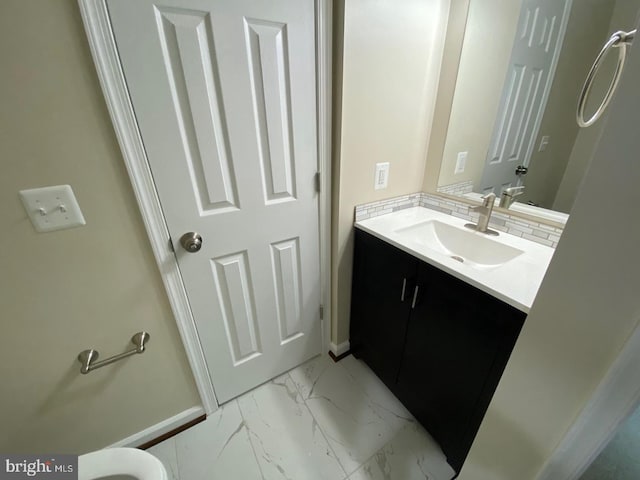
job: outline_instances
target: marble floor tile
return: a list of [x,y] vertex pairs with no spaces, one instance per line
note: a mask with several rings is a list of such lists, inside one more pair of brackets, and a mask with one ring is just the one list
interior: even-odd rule
[[446,462],[446,457],[437,443],[422,425],[416,422],[414,425],[408,426],[401,435],[399,440],[405,443],[415,454],[422,470],[431,473],[430,478],[434,480],[449,480],[454,477],[455,472],[451,466]]
[[349,480],[392,480],[396,479],[411,480],[434,480],[428,473],[422,469],[415,456],[411,451],[400,447],[392,440],[376,453],[355,472],[349,478]]
[[424,430],[417,423],[405,427],[389,442],[377,452],[355,472],[350,476],[348,480],[393,480],[397,479],[410,480],[449,480],[454,477],[454,472],[448,465],[438,446]]
[[415,479],[450,480],[454,474],[438,445],[387,388],[364,363],[350,356],[337,363],[322,355],[230,402],[211,415],[203,422],[149,449],[166,465],[170,480],[212,480],[216,479],[249,480],[411,480]]
[[147,449],[147,451],[158,458],[162,462],[166,469],[168,474],[168,480],[179,480],[177,457],[175,442],[175,436]]
[[[285,479],[306,480],[335,480],[344,479],[346,475],[318,425],[314,419],[289,375],[286,374],[240,397],[238,401],[241,413],[246,425],[265,480]],[[233,478],[246,478],[237,476]]]
[[356,470],[375,453],[394,437],[403,427],[415,421],[410,417],[405,418],[377,404],[346,369],[323,355],[291,371],[290,375],[348,475]]
[[355,382],[362,388],[387,421],[401,428],[408,422],[415,422],[414,418],[411,414],[397,398],[363,361],[356,359],[353,355],[349,355],[337,364],[345,369],[352,379]]
[[235,400],[226,404],[211,415],[206,420],[175,436],[175,440],[179,478],[185,480],[242,479],[260,480],[264,478],[262,474],[249,438],[249,432],[241,415],[237,402]]
[[293,369],[289,373],[305,401],[312,393],[316,383],[327,371],[335,369],[338,365],[325,355],[320,355]]

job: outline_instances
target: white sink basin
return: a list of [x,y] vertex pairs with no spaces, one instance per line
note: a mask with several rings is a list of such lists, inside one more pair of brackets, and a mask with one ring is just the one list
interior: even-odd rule
[[467,220],[423,207],[414,207],[356,222],[355,227],[375,236],[429,264],[434,266],[503,301],[524,312],[528,313],[553,254],[552,248],[503,232],[498,237],[490,237],[464,227]]
[[454,259],[471,267],[484,268],[500,266],[523,254],[523,250],[518,249],[493,240],[480,233],[450,225],[436,220],[429,220],[396,230],[395,233],[410,240]]

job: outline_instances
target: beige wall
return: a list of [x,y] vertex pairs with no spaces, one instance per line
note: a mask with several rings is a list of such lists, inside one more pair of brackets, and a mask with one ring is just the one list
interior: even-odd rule
[[640,82],[640,50],[632,49],[618,96],[614,101],[608,123],[577,197],[574,207],[545,278],[459,478],[463,480],[533,480],[588,400],[638,323],[640,308],[638,301],[640,282],[637,267],[640,262],[640,223],[628,220],[636,218],[640,195],[636,180],[640,177],[640,164],[637,160],[640,144],[636,121],[640,106],[637,86]]
[[[332,285],[333,292],[332,319],[332,341],[338,344],[348,340],[353,238],[354,205],[418,191],[422,185],[425,158],[437,85],[448,6],[446,0],[406,0],[400,6],[395,0],[345,0],[344,7],[343,41],[343,50],[340,115],[334,127],[339,130],[334,161],[337,165],[334,181]],[[383,190],[373,190],[374,168],[377,162],[390,162],[389,187]]]
[[[590,127],[579,130],[569,157],[566,170],[565,170],[552,208],[563,211],[570,211],[582,180],[584,172],[588,165],[605,123],[605,117]],[[640,4],[640,0],[617,0],[615,4],[609,26],[600,34],[596,54],[612,32],[620,30],[628,31],[636,28]],[[596,78],[590,101],[587,106],[587,116],[595,111],[600,101],[603,97],[615,67],[616,55],[609,55],[601,70]]]
[[[553,204],[578,134],[579,128],[575,120],[576,100],[591,65],[608,35],[609,25],[616,0],[574,0],[572,6],[562,49],[543,118],[530,162],[530,168],[525,180],[526,190],[520,201],[532,201],[544,207],[558,210],[569,213],[571,205],[566,205],[559,209]],[[537,148],[543,135],[551,136],[549,144],[544,152],[538,152]],[[582,165],[575,173],[578,179],[582,178],[586,165]],[[589,145],[588,156],[592,154],[595,144]],[[572,191],[572,203],[578,189]]]
[[[480,180],[493,130],[517,25],[522,0],[471,0],[470,4],[455,91],[446,137],[438,185],[442,186],[469,180]],[[464,151],[468,152],[466,167],[464,173],[454,174],[457,154]]]
[[[4,234],[0,235],[0,300],[2,319],[0,378],[0,452],[82,452],[103,447],[200,403],[107,113],[88,48],[75,0],[22,1],[3,0],[0,6],[0,58],[2,62],[0,125],[0,147],[3,168],[0,177],[0,219]],[[86,227],[36,234],[17,195],[20,189],[69,183],[73,188],[87,222]],[[81,376],[76,354],[89,347],[97,348],[103,358],[129,348],[131,334],[144,329],[152,334],[147,353]]]

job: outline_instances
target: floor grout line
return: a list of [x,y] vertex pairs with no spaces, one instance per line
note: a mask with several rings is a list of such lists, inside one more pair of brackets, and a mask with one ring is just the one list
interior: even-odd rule
[[[327,444],[327,445],[333,454],[338,464],[345,474],[343,480],[347,480],[350,475],[346,471],[346,469],[340,460],[333,447],[329,441],[325,432],[322,426],[313,413],[313,412],[307,403],[306,399],[297,384],[293,379],[290,374],[291,370],[287,372],[287,374],[294,385],[304,404],[316,424]],[[326,355],[325,353],[320,355]],[[295,367],[293,370],[299,367]]]
[[[367,399],[371,399],[361,382],[357,381],[346,368],[338,362],[333,362],[326,368],[328,369],[333,367],[338,368],[350,378],[354,379],[354,383],[358,389],[362,392]],[[327,441],[329,445],[346,475],[344,480],[348,480],[350,476],[356,472],[361,468],[381,450],[377,450],[362,463],[358,463],[357,467],[350,472],[348,472],[346,467],[342,463],[336,454],[330,442]],[[329,434],[325,433],[320,423],[316,420],[310,407],[307,407],[311,413],[326,439]],[[301,393],[305,406],[307,401]],[[385,443],[381,448],[387,445]],[[324,374],[324,371],[320,374],[320,375]],[[320,397],[313,397],[314,398],[322,398]],[[312,396],[308,398],[312,399]]]
[[[253,443],[252,438],[251,431],[248,424],[247,420],[245,418],[239,403],[238,400],[239,396],[232,401],[236,402],[238,410],[240,414],[242,421],[247,432],[249,444],[250,444],[254,457],[262,478],[262,480],[265,480],[265,475],[257,455],[256,449]],[[251,394],[252,390],[240,396],[242,396]]]
[[173,442],[175,451],[176,459],[176,465],[178,470],[177,474],[179,480],[182,478],[182,471],[180,457],[177,442],[176,437],[172,437]]
[[[399,415],[375,400],[362,382],[361,378],[353,374],[347,367],[343,365],[339,365],[349,378],[351,378],[377,411],[378,408],[389,413],[406,422],[406,424],[399,428],[388,441],[377,450],[353,471],[348,476],[352,475],[365,465],[371,461],[381,452],[395,440],[397,439],[404,430],[411,427],[411,425],[416,423],[418,421],[408,412],[410,418]],[[418,459],[420,457],[413,447],[410,452]],[[435,475],[427,468],[427,473],[435,480]],[[392,395],[397,399],[393,393],[389,392]],[[354,357],[357,362],[359,360]],[[386,388],[386,385],[382,385]]]
[[369,457],[360,465],[352,472],[349,474],[346,480],[348,480],[348,477],[352,475],[358,471],[362,468],[374,458],[387,444],[386,443],[383,447],[375,452]]
[[175,457],[176,462],[176,466],[177,472],[172,472],[176,480],[180,480],[182,476],[180,470],[180,464],[178,456],[178,452],[177,443],[174,437],[173,437],[169,439],[173,445],[173,449]]

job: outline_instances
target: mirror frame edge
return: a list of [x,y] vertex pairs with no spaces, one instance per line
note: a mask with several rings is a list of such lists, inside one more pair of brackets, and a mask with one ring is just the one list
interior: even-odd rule
[[471,0],[451,0],[450,5],[444,44],[444,50],[440,67],[438,86],[436,94],[436,102],[426,155],[422,190],[426,192],[436,192],[447,135],[457,80]]
[[[553,227],[564,229],[566,224],[548,219],[538,216],[503,208],[495,205],[493,211],[515,217],[524,219],[528,221]],[[440,192],[424,191],[425,194],[438,196],[442,198],[462,203],[471,206],[480,206],[482,203],[460,196],[453,195]],[[498,199],[496,199],[497,204]]]

